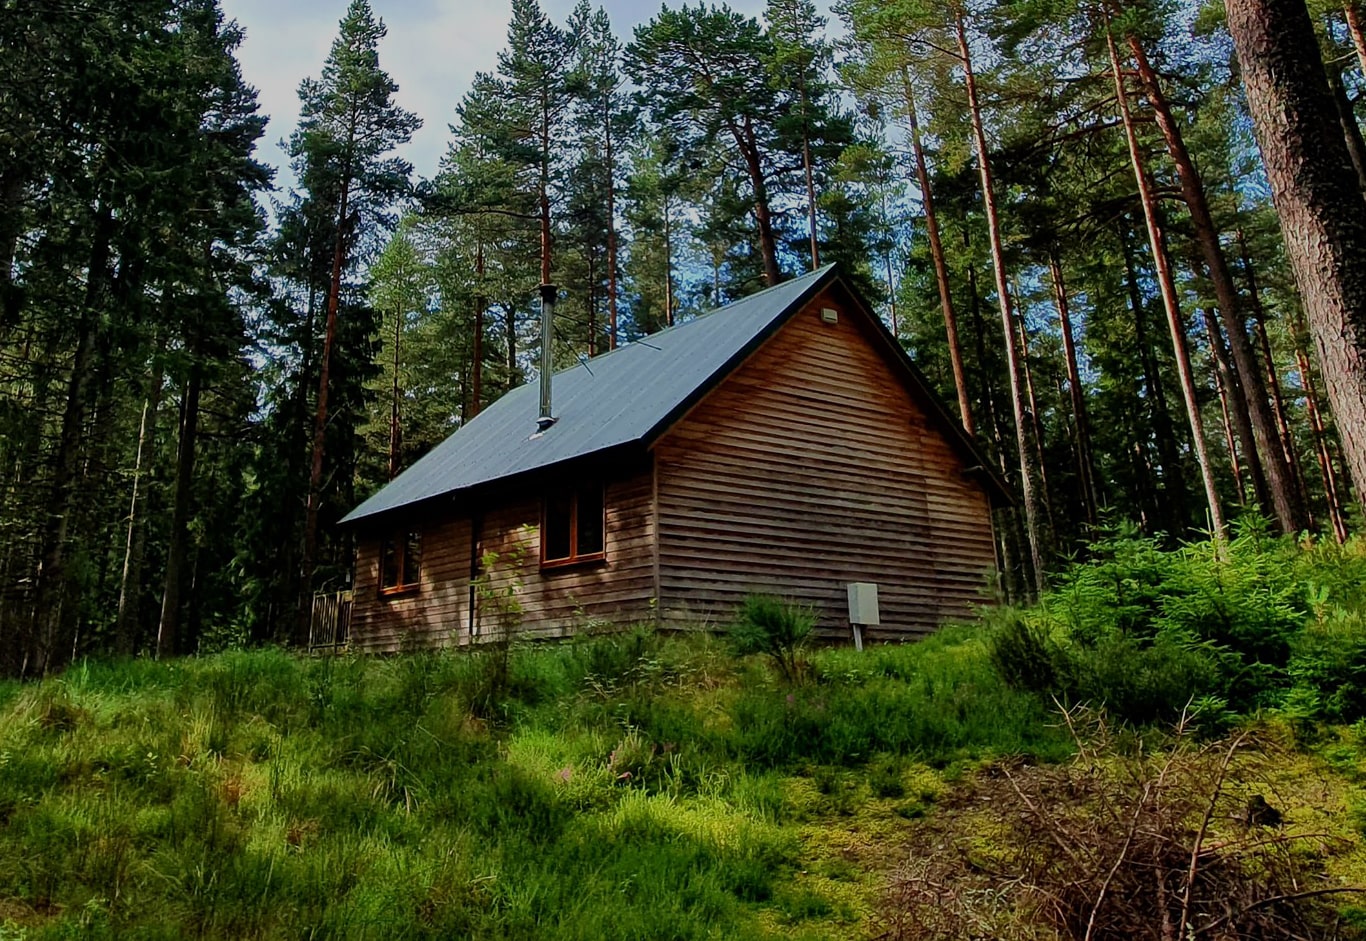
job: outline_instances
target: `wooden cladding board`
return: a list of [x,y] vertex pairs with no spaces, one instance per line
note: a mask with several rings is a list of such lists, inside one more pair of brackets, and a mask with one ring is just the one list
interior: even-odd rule
[[[818,607],[823,635],[849,638],[846,584],[854,581],[878,584],[882,626],[867,633],[874,639],[921,634],[969,613],[996,567],[988,503],[983,487],[963,478],[964,463],[906,389],[863,317],[834,291],[811,302],[656,444],[660,619],[666,625],[727,622],[746,593],[773,593]],[[835,309],[838,322],[824,322],[821,309]]]
[[[422,560],[418,591],[398,596],[382,596],[378,591],[380,536],[363,536],[358,543],[351,641],[358,649],[378,651],[461,645],[500,635],[500,613],[520,609],[514,618],[518,636],[561,636],[599,620],[624,625],[653,617],[654,569],[653,481],[649,470],[622,480],[608,481],[605,488],[605,562],[542,571],[540,561],[541,486],[529,486],[523,496],[489,498],[480,512],[477,548],[470,545],[477,527],[468,513],[422,526]],[[485,592],[476,591],[475,633],[470,632],[470,567],[473,552],[498,556],[488,574]]]

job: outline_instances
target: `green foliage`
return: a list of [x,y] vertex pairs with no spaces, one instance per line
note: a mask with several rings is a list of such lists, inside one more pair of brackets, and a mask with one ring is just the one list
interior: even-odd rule
[[1133,722],[1171,721],[1191,707],[1212,727],[1226,723],[1225,713],[1292,705],[1297,713],[1347,722],[1366,714],[1366,642],[1360,608],[1365,565],[1361,543],[1301,547],[1292,540],[1270,538],[1256,520],[1243,524],[1222,553],[1211,543],[1190,544],[1172,551],[1123,527],[1093,547],[1094,560],[1074,566],[1038,607],[1002,610],[991,616],[991,661],[1007,683],[1064,701],[1102,704],[1111,715]]
[[729,635],[736,652],[742,655],[761,653],[770,657],[787,683],[795,683],[801,679],[803,671],[801,653],[811,639],[819,617],[814,608],[772,596],[762,595],[751,595],[746,597],[737,611]]

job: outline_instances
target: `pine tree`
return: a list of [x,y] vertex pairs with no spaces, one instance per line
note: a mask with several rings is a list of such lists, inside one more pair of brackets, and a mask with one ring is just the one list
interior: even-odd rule
[[336,208],[331,221],[331,264],[326,296],[326,319],[319,368],[301,572],[300,637],[306,629],[317,551],[333,360],[344,275],[365,239],[392,222],[391,205],[409,190],[410,164],[390,154],[395,147],[407,142],[422,123],[392,101],[397,86],[379,66],[378,45],[388,31],[374,16],[367,0],[352,0],[318,80],[306,79],[298,89],[302,105],[300,124],[290,142],[290,155],[312,201]]

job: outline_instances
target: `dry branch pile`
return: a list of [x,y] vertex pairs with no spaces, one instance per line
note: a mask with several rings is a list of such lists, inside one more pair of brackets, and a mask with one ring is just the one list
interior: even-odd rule
[[1069,764],[1043,768],[1003,762],[985,771],[958,809],[945,808],[956,819],[951,829],[927,827],[907,864],[895,876],[885,912],[885,939],[915,941],[949,938],[1207,941],[1357,937],[1340,925],[1333,897],[1361,890],[1331,883],[1323,867],[1324,855],[1341,849],[1342,838],[1301,830],[1284,822],[1269,775],[1277,754],[1262,744],[1254,748],[1246,735],[1201,745],[1181,728],[1172,747],[1153,754],[1140,742],[1111,733],[1101,716],[1074,712],[1067,715],[1081,750]]

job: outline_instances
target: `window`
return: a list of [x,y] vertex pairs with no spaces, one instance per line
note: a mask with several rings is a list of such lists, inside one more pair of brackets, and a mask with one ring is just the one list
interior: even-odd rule
[[605,532],[603,487],[600,481],[571,488],[554,489],[545,498],[541,539],[542,566],[555,566],[603,559],[605,552]]
[[420,532],[407,531],[394,534],[381,543],[380,594],[397,594],[416,591],[419,584],[421,548]]

